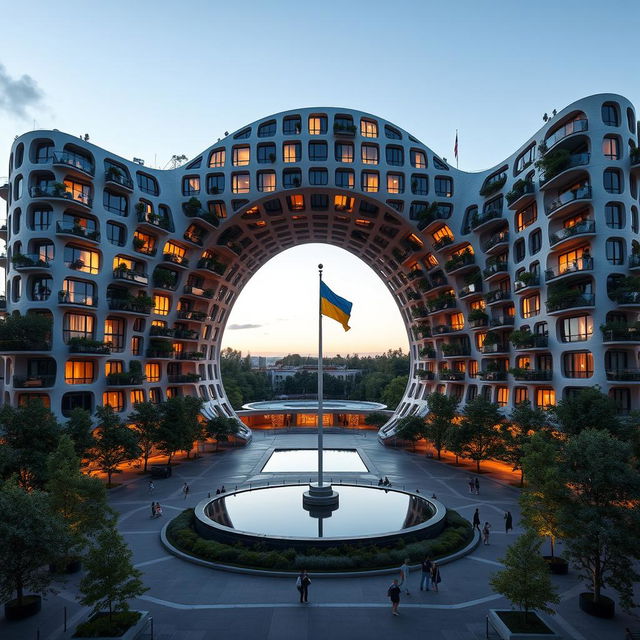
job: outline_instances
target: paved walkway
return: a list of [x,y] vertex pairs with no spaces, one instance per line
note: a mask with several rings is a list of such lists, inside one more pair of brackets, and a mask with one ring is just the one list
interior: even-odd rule
[[[487,609],[509,607],[505,599],[493,593],[487,581],[500,566],[500,558],[519,530],[518,490],[503,481],[480,475],[480,495],[471,495],[468,488],[469,471],[416,454],[381,446],[372,432],[325,435],[326,447],[358,448],[369,466],[370,473],[340,475],[346,481],[373,482],[387,475],[394,486],[434,494],[448,506],[470,519],[478,507],[482,522],[489,521],[493,527],[489,546],[480,545],[471,555],[443,567],[440,593],[419,591],[419,572],[412,574],[411,595],[402,597],[399,618],[391,616],[386,594],[390,576],[314,579],[310,589],[310,605],[298,605],[294,579],[255,577],[213,570],[186,562],[169,555],[160,544],[159,531],[169,518],[192,506],[223,484],[228,488],[282,477],[259,473],[271,448],[314,447],[314,434],[257,432],[254,441],[246,448],[208,454],[175,467],[172,479],[156,481],[153,493],[149,494],[146,477],[126,473],[121,486],[111,491],[110,503],[120,514],[119,528],[133,551],[136,565],[140,568],[149,591],[132,605],[152,612],[157,640],[241,640],[250,639],[281,640],[356,640],[360,639],[426,637],[436,640],[484,640]],[[614,621],[597,620],[579,612],[577,598],[584,589],[574,573],[553,578],[562,600],[552,624],[569,640],[622,640],[624,627],[640,625],[626,614],[619,614]],[[55,596],[48,596],[39,615],[21,623],[0,622],[1,640],[29,640],[37,638],[38,628],[41,640],[56,640],[62,635],[65,606],[70,624],[88,613],[76,603],[77,576],[72,576]],[[164,508],[163,519],[150,519],[150,501],[158,500]],[[516,531],[504,534],[504,510],[512,511]],[[186,500],[181,491],[184,481],[192,488]]]

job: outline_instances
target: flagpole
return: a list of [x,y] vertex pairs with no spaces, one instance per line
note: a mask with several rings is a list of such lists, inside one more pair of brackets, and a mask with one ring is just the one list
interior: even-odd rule
[[458,170],[459,154],[458,133],[458,132],[457,128],[456,130],[456,167]]
[[318,352],[317,392],[318,402],[318,487],[323,487],[323,347],[322,314],[322,300],[321,289],[323,264],[318,264],[319,274],[319,329]]

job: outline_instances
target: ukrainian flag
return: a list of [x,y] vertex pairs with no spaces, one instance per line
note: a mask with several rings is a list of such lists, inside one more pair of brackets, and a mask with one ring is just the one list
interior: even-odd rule
[[332,318],[341,324],[346,332],[349,330],[348,322],[350,317],[352,307],[352,303],[337,295],[322,281],[320,284],[321,310],[322,315]]

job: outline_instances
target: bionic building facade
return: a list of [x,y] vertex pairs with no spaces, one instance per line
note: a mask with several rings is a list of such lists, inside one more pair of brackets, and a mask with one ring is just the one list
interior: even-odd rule
[[[480,394],[506,408],[527,400],[538,406],[548,406],[584,387],[597,384],[614,398],[621,412],[640,409],[638,355],[640,340],[640,259],[637,176],[640,171],[636,117],[632,105],[620,95],[603,94],[585,98],[563,109],[503,162],[488,171],[470,174],[453,168],[407,132],[381,118],[361,112],[335,108],[301,109],[266,117],[224,138],[182,167],[166,171],[146,168],[61,131],[32,131],[17,138],[11,151],[8,185],[1,192],[7,201],[6,312],[40,315],[52,321],[49,333],[5,338],[2,343],[4,403],[19,404],[39,397],[61,418],[77,406],[92,410],[105,403],[126,415],[136,402],[190,394],[203,398],[206,415],[233,415],[220,378],[219,345],[231,307],[254,272],[276,253],[305,242],[324,242],[342,247],[364,260],[384,281],[401,310],[411,346],[411,377],[395,416],[426,413],[426,396],[435,389],[459,397],[462,403]],[[380,431],[382,439],[393,435],[393,420]]]

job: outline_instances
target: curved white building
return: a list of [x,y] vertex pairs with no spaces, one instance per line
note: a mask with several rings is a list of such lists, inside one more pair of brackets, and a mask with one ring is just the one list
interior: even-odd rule
[[[5,340],[3,402],[17,404],[38,396],[60,417],[78,405],[91,410],[106,402],[125,414],[140,400],[160,401],[171,394],[198,394],[206,403],[207,414],[233,415],[220,379],[219,356],[221,338],[231,307],[254,272],[276,253],[305,242],[324,242],[342,247],[364,260],[384,281],[401,310],[411,344],[411,377],[396,416],[426,412],[426,394],[438,389],[466,401],[480,393],[506,408],[527,399],[542,407],[594,383],[614,397],[622,412],[640,408],[637,317],[640,301],[636,276],[640,271],[637,174],[640,170],[634,107],[623,97],[604,93],[580,100],[561,111],[503,162],[488,171],[471,174],[454,169],[407,132],[372,114],[337,108],[304,108],[263,118],[226,137],[180,169],[161,171],[141,166],[59,131],[32,131],[17,138],[11,151],[9,184],[4,193],[8,202],[6,274],[7,312],[43,314],[53,319],[51,335],[44,341]],[[393,434],[393,420],[381,432],[382,438]]]

